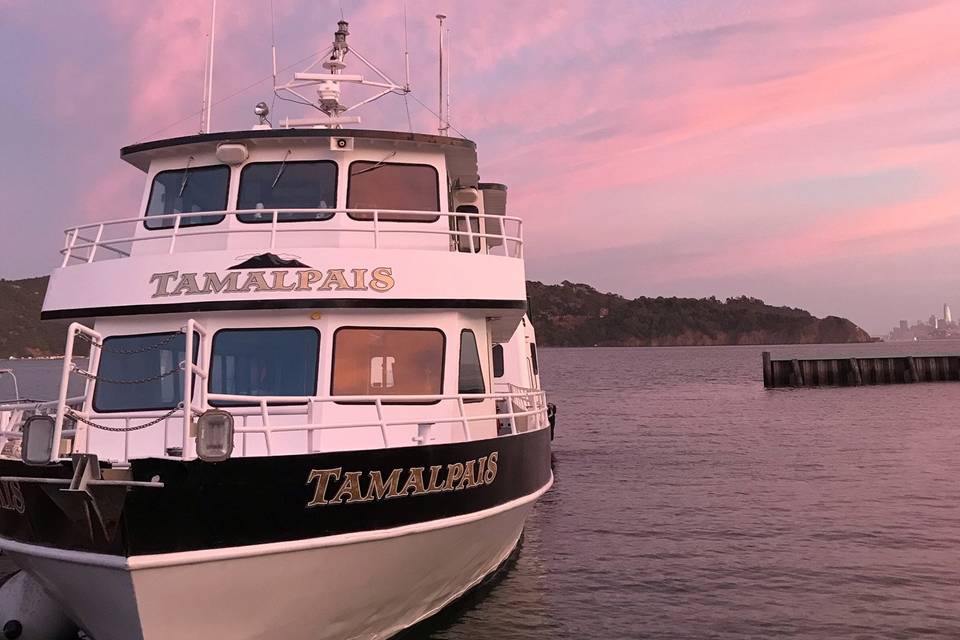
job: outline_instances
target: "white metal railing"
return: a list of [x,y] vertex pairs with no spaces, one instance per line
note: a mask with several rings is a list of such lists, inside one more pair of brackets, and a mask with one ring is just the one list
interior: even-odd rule
[[[370,248],[381,248],[384,236],[402,234],[406,237],[446,236],[451,240],[443,250],[522,258],[522,220],[518,217],[477,213],[374,209],[294,209],[290,208],[195,212],[142,216],[82,225],[66,229],[61,266],[92,262],[110,257],[129,257],[132,244],[167,240],[167,254],[178,253],[178,240],[194,237],[258,234],[264,237],[262,243],[251,249],[276,250],[279,237],[285,234],[315,235],[337,233],[356,234],[367,238]],[[323,216],[328,219],[287,221],[280,220],[283,214],[310,214]],[[216,223],[189,224],[190,220],[213,216],[225,218]],[[270,216],[257,222],[244,222],[238,217],[249,215]],[[446,225],[415,220],[425,216],[448,220]],[[143,231],[138,227],[147,223],[163,227]],[[385,218],[410,217],[404,222]],[[358,220],[350,216],[366,216],[371,220]],[[411,244],[411,248],[430,248]]]
[[[314,434],[351,429],[378,429],[382,446],[410,446],[411,440],[399,443],[390,439],[391,432],[403,427],[448,424],[460,426],[459,436],[464,442],[472,439],[471,424],[495,421],[511,434],[548,427],[545,392],[531,389],[500,393],[459,395],[351,396],[258,396],[204,393],[206,401],[230,412],[235,418],[235,433],[239,439],[239,457],[247,456],[251,436],[260,438],[267,456],[276,453],[274,439],[281,434],[302,433],[305,438],[301,453],[316,453],[326,450],[315,445]],[[105,456],[99,451],[91,451],[120,464],[128,464],[132,435],[154,429],[162,431],[154,440],[152,456],[177,459],[193,459],[195,455],[189,424],[198,411],[183,412],[182,408],[174,413],[156,411],[83,415],[93,422],[100,421],[129,429],[131,425],[159,417],[166,418],[144,431],[123,431],[122,456]],[[325,422],[317,420],[318,406],[326,403],[355,405],[357,413],[372,408],[376,418],[360,418],[343,422]],[[419,416],[389,416],[391,409],[401,405],[406,411],[411,408],[409,403],[430,404],[430,409]],[[170,448],[169,424],[182,421],[184,425],[182,447],[177,451]],[[469,401],[494,400],[495,410],[472,415],[466,411]],[[290,416],[303,416],[303,422],[289,423]],[[248,406],[222,406],[230,402],[242,402]],[[286,421],[277,422],[282,415]]]
[[[39,401],[18,400],[0,403],[0,454],[6,455],[8,442],[21,440],[23,436],[22,427],[25,420],[34,414],[44,414],[55,409],[59,405],[59,400]],[[83,396],[66,398],[65,403],[69,408],[78,408],[82,405]],[[75,430],[66,429],[61,431],[64,437],[71,437],[75,436]]]

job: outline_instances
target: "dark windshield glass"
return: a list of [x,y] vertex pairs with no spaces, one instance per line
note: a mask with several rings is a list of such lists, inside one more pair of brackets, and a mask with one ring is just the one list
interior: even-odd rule
[[[259,396],[314,396],[316,391],[320,334],[315,328],[278,328],[274,329],[233,329],[217,331],[213,339],[209,389],[210,393]],[[210,405],[223,406],[239,403],[223,401],[211,401]]]
[[[347,208],[424,211],[439,211],[439,174],[434,166],[358,161],[350,164]],[[405,222],[432,222],[438,219],[437,215],[405,213],[399,214],[379,214],[379,220]],[[354,213],[350,216],[358,220],[372,220],[374,215],[366,213]]]
[[[93,404],[97,412],[110,412],[173,409],[182,401],[183,373],[178,367],[184,361],[185,334],[177,332],[136,335],[107,337],[104,341],[98,372]],[[199,340],[194,336],[193,358],[195,362]]]
[[[154,179],[146,213],[147,217],[156,215],[212,211],[221,211],[226,210],[230,169],[220,165],[164,171],[157,174]],[[223,215],[182,217],[180,227],[219,223],[223,219]],[[174,217],[145,221],[147,229],[173,228],[175,221]]]
[[[244,222],[270,222],[272,218],[271,210],[283,208],[300,209],[318,209],[335,208],[337,188],[337,164],[329,161],[312,161],[308,162],[282,162],[256,163],[246,166],[241,173],[237,209],[264,209],[264,213],[239,214],[238,218]],[[332,217],[332,213],[281,212],[277,214],[279,222],[322,220]]]
[[475,334],[469,330],[463,330],[461,334],[458,394],[485,394],[485,386]]

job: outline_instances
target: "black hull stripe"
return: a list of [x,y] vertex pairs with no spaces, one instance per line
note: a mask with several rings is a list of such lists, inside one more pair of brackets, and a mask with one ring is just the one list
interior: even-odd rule
[[333,308],[344,309],[360,309],[364,308],[379,309],[399,308],[406,309],[509,309],[526,310],[526,300],[456,299],[362,299],[341,298],[334,299],[243,300],[133,305],[46,310],[41,312],[41,320],[134,315],[212,311]]
[[[0,537],[28,544],[117,556],[153,555],[315,539],[343,534],[383,530],[475,513],[503,505],[533,494],[547,486],[552,478],[549,428],[515,435],[469,442],[315,454],[232,459],[222,463],[153,459],[133,460],[131,467],[134,481],[162,480],[164,488],[131,488],[98,485],[91,489],[96,509],[91,509],[84,495],[62,492],[58,485],[21,482],[14,488],[3,482],[6,507],[0,510]],[[334,502],[334,498],[348,472],[359,472],[363,494],[369,494],[371,471],[386,479],[398,468],[400,486],[410,478],[409,468],[422,468],[424,484],[428,484],[431,467],[440,467],[439,486],[450,466],[490,458],[496,452],[496,471],[491,481],[446,491],[418,492],[388,499]],[[68,464],[32,468],[18,461],[1,460],[0,476],[69,477]],[[341,469],[340,482],[331,481],[326,504],[307,506],[317,498],[318,481],[310,482],[311,471]],[[23,504],[23,513],[12,507]]]

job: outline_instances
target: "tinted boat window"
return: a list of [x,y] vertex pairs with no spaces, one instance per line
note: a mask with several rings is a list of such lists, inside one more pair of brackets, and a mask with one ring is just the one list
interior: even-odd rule
[[[194,167],[159,172],[154,178],[146,213],[147,217],[156,215],[213,211],[221,211],[226,210],[230,169],[225,166]],[[224,219],[223,214],[181,218],[180,227],[215,224]],[[175,223],[174,217],[159,219],[146,219],[145,224],[148,229],[161,229],[172,228]]]
[[535,343],[530,343],[530,354],[533,372],[535,375],[539,375],[538,363],[538,359],[537,348]]
[[[237,209],[264,209],[264,213],[237,214],[242,222],[270,222],[272,218],[271,210],[283,208],[302,209],[323,209],[336,207],[337,181],[337,164],[329,161],[249,163],[241,172]],[[282,212],[278,213],[278,222],[326,220],[332,217],[333,213]]]
[[504,374],[504,353],[502,344],[497,344],[492,347],[493,373],[495,378],[501,378]]
[[444,335],[439,329],[340,328],[334,336],[334,356],[331,389],[332,395],[438,395],[442,393],[444,357]]
[[[312,396],[316,394],[320,334],[315,328],[299,328],[241,329],[227,329],[218,331],[213,338],[209,388],[210,393],[258,396]],[[211,401],[210,405],[223,406],[242,404],[242,402],[220,401]]]
[[[93,401],[95,412],[108,412],[159,410],[173,409],[182,401],[183,372],[179,370],[180,363],[184,361],[185,335],[179,332],[159,333],[109,337],[104,340]],[[193,360],[196,361],[199,336],[194,335]]]
[[[458,391],[459,394],[484,394],[486,391],[475,334],[470,330],[461,331]],[[479,402],[483,399],[471,399],[464,402]]]
[[[425,165],[357,161],[350,164],[347,203],[347,208],[423,211],[440,211],[439,191],[439,175],[436,167]],[[394,213],[378,215],[378,220],[401,222],[435,222],[439,216],[427,214]],[[372,220],[374,215],[367,213],[350,213],[351,217],[357,220]]]

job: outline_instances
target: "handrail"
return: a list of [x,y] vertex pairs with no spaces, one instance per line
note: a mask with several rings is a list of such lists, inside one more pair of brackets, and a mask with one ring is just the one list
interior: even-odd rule
[[[307,437],[307,444],[303,452],[314,453],[313,433],[349,429],[379,428],[384,448],[389,446],[389,434],[395,427],[429,424],[461,424],[463,441],[470,441],[470,424],[484,421],[501,420],[509,422],[511,433],[517,433],[517,419],[534,418],[532,429],[544,428],[548,425],[544,391],[514,387],[510,391],[497,393],[376,396],[355,395],[345,396],[258,396],[231,394],[206,393],[204,406],[211,402],[242,402],[248,405],[225,407],[242,423],[235,427],[235,433],[242,437],[241,455],[245,455],[247,446],[246,435],[258,434],[263,437],[267,455],[273,455],[274,447],[272,436],[281,433],[303,432]],[[165,458],[192,459],[196,452],[191,446],[189,425],[197,409],[190,409],[185,400],[182,410],[169,415],[152,428],[163,428],[163,451]],[[324,403],[351,404],[375,409],[375,417],[361,418],[348,422],[313,422],[314,406]],[[167,448],[167,422],[182,417],[184,421],[183,445],[178,454],[172,454]],[[506,400],[511,403],[507,412],[497,406],[493,413],[469,415],[465,410],[465,402],[477,400]],[[386,407],[409,406],[413,402],[432,403],[430,412],[404,417],[387,415]],[[122,421],[128,427],[134,413],[138,419],[164,413],[157,411],[146,411],[127,414],[105,414],[96,417],[101,420]],[[278,415],[304,416],[308,422],[301,424],[278,424],[271,418]],[[119,463],[129,463],[130,432],[124,432],[123,456]],[[442,402],[454,403],[455,412],[444,414],[435,409]],[[247,426],[248,418],[260,417],[261,425]],[[271,403],[284,403],[280,408]]]
[[[117,246],[160,240],[168,240],[167,254],[176,253],[178,239],[210,235],[269,234],[269,239],[262,248],[274,250],[279,234],[352,233],[369,234],[372,238],[372,248],[380,248],[382,234],[445,235],[453,241],[464,238],[473,253],[474,239],[486,240],[486,254],[497,246],[502,246],[505,257],[522,257],[522,220],[514,216],[476,213],[385,209],[333,208],[306,209],[296,208],[189,212],[132,217],[80,225],[66,229],[64,247],[58,251],[63,257],[61,267],[69,266],[71,260],[87,263],[94,262],[100,247],[124,258],[131,254]],[[142,224],[153,223],[169,223],[159,228],[116,238],[103,238],[107,229],[121,225]],[[387,216],[429,216],[448,219],[447,228],[437,228],[434,222],[383,220]],[[211,225],[189,225],[189,220],[217,215],[232,222],[227,226],[221,226],[223,220]],[[323,214],[322,220],[280,221],[280,214]],[[473,231],[471,220],[490,220],[491,229]],[[238,216],[256,214],[270,217],[257,222],[243,222]],[[465,232],[457,229],[457,220],[467,220]],[[86,232],[92,230],[94,238],[87,237]],[[356,214],[370,219],[355,219]],[[508,223],[514,228],[508,231]],[[458,248],[451,245],[450,251]]]

